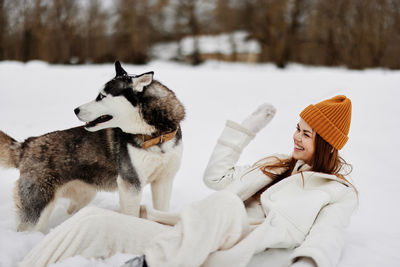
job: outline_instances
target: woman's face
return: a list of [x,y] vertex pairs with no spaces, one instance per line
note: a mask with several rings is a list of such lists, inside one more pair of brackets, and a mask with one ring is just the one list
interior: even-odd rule
[[316,134],[310,126],[301,118],[297,125],[296,130],[293,136],[294,142],[294,149],[292,155],[294,159],[301,160],[310,165],[315,149],[315,136]]

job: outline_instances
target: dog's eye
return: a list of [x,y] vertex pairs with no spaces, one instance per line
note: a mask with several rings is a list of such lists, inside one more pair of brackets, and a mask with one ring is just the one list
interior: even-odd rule
[[97,97],[96,100],[96,101],[100,101],[104,98],[106,97],[106,96],[100,93]]

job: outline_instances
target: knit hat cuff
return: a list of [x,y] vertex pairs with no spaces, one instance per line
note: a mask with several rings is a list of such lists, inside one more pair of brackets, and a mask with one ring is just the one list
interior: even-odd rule
[[300,117],[304,119],[321,137],[335,148],[335,149],[340,150],[346,143],[348,139],[347,135],[346,135],[331,122],[318,108],[313,105],[310,105],[300,113]]

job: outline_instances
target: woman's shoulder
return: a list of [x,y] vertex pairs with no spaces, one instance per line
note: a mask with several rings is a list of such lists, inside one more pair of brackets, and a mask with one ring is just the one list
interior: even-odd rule
[[309,171],[305,171],[301,173],[306,177],[308,177],[305,179],[324,179],[328,182],[331,182],[330,185],[335,185],[336,190],[333,190],[340,194],[351,194],[358,195],[358,192],[354,185],[347,179],[343,176],[342,175],[330,174],[319,172]]

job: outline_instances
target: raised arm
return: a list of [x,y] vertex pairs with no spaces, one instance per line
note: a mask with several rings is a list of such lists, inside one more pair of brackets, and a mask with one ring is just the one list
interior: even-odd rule
[[270,104],[265,103],[261,105],[249,116],[240,124],[231,121],[227,121],[224,130],[219,138],[210,158],[209,162],[205,170],[203,179],[206,185],[211,188],[217,190],[223,189],[243,173],[250,166],[235,166],[243,150],[261,129],[265,127],[272,119],[276,113],[276,109]]

